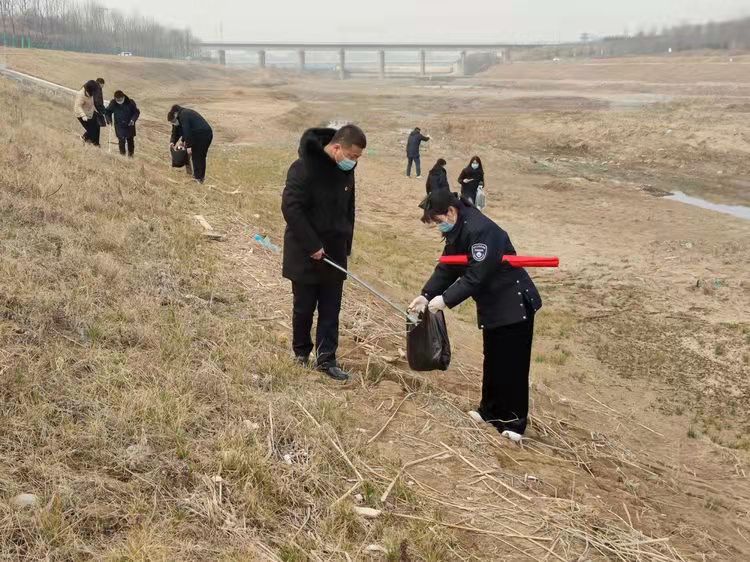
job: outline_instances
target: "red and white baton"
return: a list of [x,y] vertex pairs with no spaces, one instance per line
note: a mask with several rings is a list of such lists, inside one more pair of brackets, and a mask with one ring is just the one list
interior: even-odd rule
[[[553,257],[529,256],[503,255],[501,261],[504,262],[515,268],[531,267],[548,268],[555,268],[559,266],[559,257]],[[440,257],[439,262],[446,265],[464,266],[469,265],[469,255],[445,255]]]

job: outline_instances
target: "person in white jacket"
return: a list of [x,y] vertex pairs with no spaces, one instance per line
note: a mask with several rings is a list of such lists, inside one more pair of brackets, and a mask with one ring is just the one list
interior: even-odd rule
[[100,125],[95,116],[94,90],[87,82],[76,94],[74,104],[74,113],[85,130],[81,137],[85,142],[93,144],[95,146],[100,146]]

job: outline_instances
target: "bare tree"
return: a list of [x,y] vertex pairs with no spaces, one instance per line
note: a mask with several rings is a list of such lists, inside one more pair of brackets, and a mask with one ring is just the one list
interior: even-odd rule
[[197,41],[190,32],[168,28],[159,24],[154,20],[135,14],[126,16],[121,11],[108,9],[94,0],[0,0],[0,18],[4,32],[17,36],[18,29],[23,36],[33,40],[34,44],[41,47],[93,52],[112,53],[127,51],[143,56],[173,58],[183,58],[195,54]]

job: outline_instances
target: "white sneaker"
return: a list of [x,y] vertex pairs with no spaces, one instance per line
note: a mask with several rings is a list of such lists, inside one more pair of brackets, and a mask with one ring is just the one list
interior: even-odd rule
[[473,410],[468,412],[469,417],[475,422],[479,424],[485,423],[485,421],[479,413],[479,412]]
[[520,434],[510,430],[506,430],[502,432],[502,436],[510,440],[515,443],[521,443],[523,438],[524,437]]
[[416,178],[417,179],[421,179],[422,176],[421,175],[417,175]]

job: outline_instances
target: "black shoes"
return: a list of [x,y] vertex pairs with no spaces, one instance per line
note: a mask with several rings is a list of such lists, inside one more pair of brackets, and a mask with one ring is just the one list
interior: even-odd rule
[[347,381],[350,379],[350,375],[337,366],[333,366],[325,367],[318,367],[319,371],[325,374],[332,379],[338,381]]
[[[332,379],[338,381],[347,381],[350,379],[351,375],[335,365],[319,366],[314,367],[317,371],[326,375]],[[295,356],[294,363],[302,368],[310,368],[312,367],[309,356]]]

